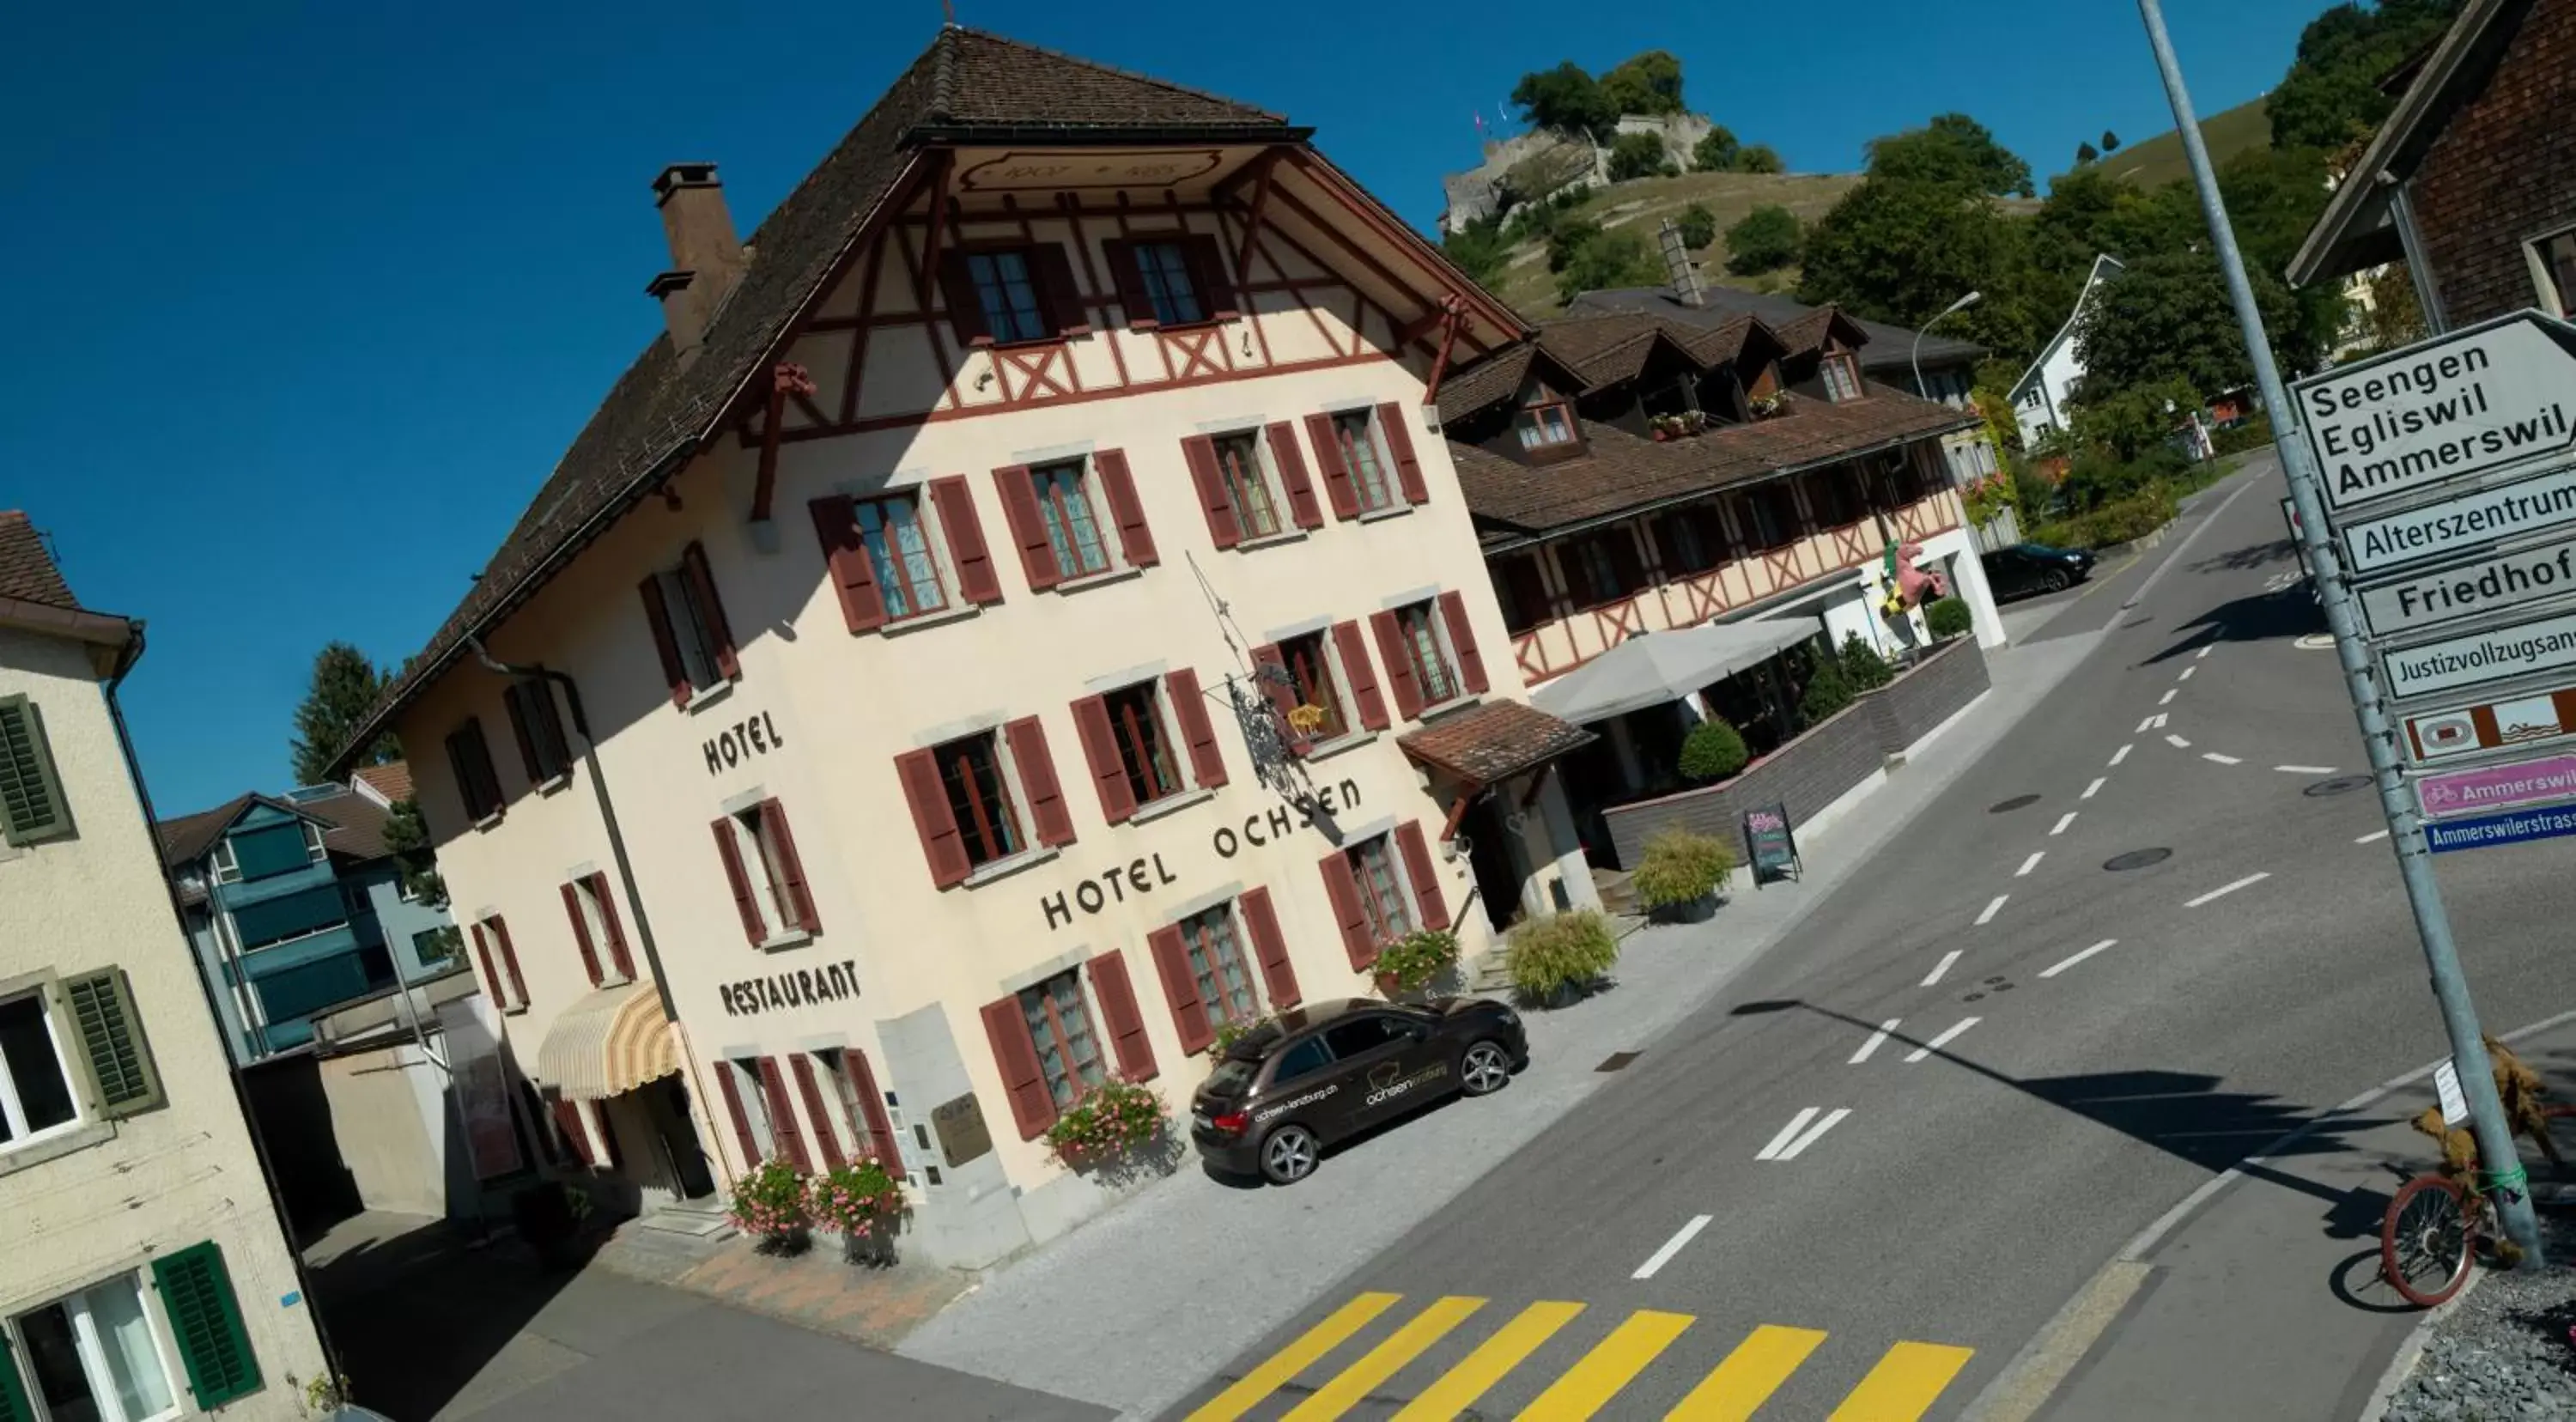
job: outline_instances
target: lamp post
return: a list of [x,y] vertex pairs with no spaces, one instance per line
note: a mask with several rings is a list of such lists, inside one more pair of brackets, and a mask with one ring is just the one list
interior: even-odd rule
[[1915,392],[1920,397],[1927,398],[1919,364],[1919,348],[1924,335],[1940,321],[1978,303],[1982,297],[1981,291],[1972,290],[1955,301],[1918,329],[1911,347],[1909,359],[1912,370]]

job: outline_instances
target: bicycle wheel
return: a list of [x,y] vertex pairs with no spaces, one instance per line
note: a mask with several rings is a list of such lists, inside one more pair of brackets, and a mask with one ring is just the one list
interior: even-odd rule
[[2401,1187],[2385,1213],[2381,1235],[2382,1273],[2391,1286],[2410,1303],[2429,1308],[2450,1298],[2465,1282],[2474,1253],[2477,1228],[2470,1199],[2461,1185],[2441,1176],[2428,1174],[2411,1179]]

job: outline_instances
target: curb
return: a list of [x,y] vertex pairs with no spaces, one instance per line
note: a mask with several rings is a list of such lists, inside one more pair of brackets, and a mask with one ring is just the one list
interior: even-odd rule
[[2398,1391],[2409,1378],[2427,1345],[2433,1328],[2468,1299],[2487,1276],[2488,1270],[2478,1267],[2455,1295],[2425,1313],[2399,1346],[2359,1415],[2358,1422],[2381,1422]]

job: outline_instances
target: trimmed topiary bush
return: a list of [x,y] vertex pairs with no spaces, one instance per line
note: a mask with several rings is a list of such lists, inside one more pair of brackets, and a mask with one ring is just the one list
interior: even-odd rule
[[1721,780],[1740,772],[1750,759],[1750,753],[1739,731],[1724,719],[1712,718],[1697,725],[1686,736],[1679,755],[1677,768],[1686,779],[1703,782]]
[[1973,628],[1972,614],[1966,603],[1956,596],[1939,598],[1925,608],[1927,626],[1935,638],[1944,640],[1968,634]]
[[1819,724],[1849,706],[1855,695],[1838,660],[1826,659],[1821,662],[1808,682],[1799,706],[1800,714],[1808,725]]
[[1595,910],[1578,910],[1526,921],[1512,930],[1508,938],[1507,969],[1516,990],[1527,999],[1550,1002],[1589,985],[1612,969],[1618,957],[1618,943],[1605,916]]
[[1672,827],[1649,836],[1631,882],[1640,904],[1651,912],[1666,912],[1697,904],[1712,896],[1732,869],[1732,856],[1724,839]]
[[1840,651],[1840,667],[1847,681],[1855,692],[1866,692],[1886,686],[1894,679],[1894,671],[1876,650],[1855,632],[1847,634]]

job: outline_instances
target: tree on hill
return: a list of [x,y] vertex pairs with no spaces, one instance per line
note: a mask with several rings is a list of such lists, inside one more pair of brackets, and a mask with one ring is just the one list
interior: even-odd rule
[[1785,164],[1775,149],[1766,144],[1753,144],[1742,147],[1737,151],[1733,165],[1736,171],[1757,174],[1777,174],[1785,172]]
[[2101,153],[2106,154],[2116,152],[2121,145],[2120,140],[2114,131],[2106,129],[2100,139],[2099,148]]
[[1714,125],[1696,144],[1693,151],[1694,168],[1698,171],[1733,171],[1740,145],[1735,135],[1723,125]]
[[1620,63],[1600,76],[1597,86],[1617,114],[1669,115],[1683,113],[1683,68],[1677,57],[1663,50],[1648,50]]
[[1618,112],[1592,76],[1569,59],[1552,69],[1522,75],[1509,97],[1535,126],[1561,132],[1602,137],[1613,131]]
[[[1805,234],[1799,300],[1813,304],[1831,301],[1860,316],[1916,327],[1970,290],[1981,291],[1984,299],[1942,328],[2025,360],[2036,343],[2035,322],[2025,303],[2022,280],[2028,261],[2028,224],[2004,213],[1979,194],[1943,183],[1870,177],[1847,194]],[[2052,329],[2063,312],[2047,317]]]
[[2394,99],[2377,88],[2380,79],[2421,48],[2436,41],[2458,13],[2458,0],[2383,0],[2368,11],[2353,3],[2336,4],[2313,19],[2302,33],[2293,64],[2266,103],[2275,148],[2335,148],[2377,127],[2394,107]]
[[1501,233],[1502,222],[1498,216],[1489,215],[1471,220],[1463,229],[1445,234],[1441,244],[1445,255],[1473,280],[1489,287],[1500,278],[1507,266],[1512,244]]
[[1756,275],[1796,263],[1803,234],[1799,220],[1784,207],[1775,204],[1758,206],[1727,231],[1728,270],[1738,275]]
[[2031,196],[2035,192],[2029,164],[2001,146],[1985,126],[1961,112],[1935,116],[1926,127],[1874,139],[1866,146],[1869,176],[1953,185],[1985,194]]
[[2101,155],[2090,141],[2080,142],[2075,152],[2075,163],[2078,168],[2095,163]]
[[1675,171],[1659,134],[1650,132],[1634,132],[1619,135],[1609,148],[1608,175],[1613,182],[1645,177],[1668,175]]
[[1693,250],[1703,249],[1717,238],[1716,217],[1704,203],[1692,202],[1678,216],[1676,222],[1686,248]]
[[1603,236],[1603,229],[1597,219],[1568,217],[1558,220],[1546,233],[1546,260],[1550,272],[1562,272],[1573,260],[1577,251]]
[[1559,300],[1570,303],[1581,292],[1627,287],[1663,286],[1670,276],[1654,246],[1641,234],[1629,227],[1605,232],[1595,229],[1591,236],[1574,247],[1563,266],[1557,267]]
[[[308,692],[294,716],[295,734],[290,743],[291,765],[297,786],[323,783],[328,778],[331,760],[351,740],[386,688],[387,679],[359,649],[343,640],[328,643],[315,657]],[[379,738],[353,760],[357,766],[384,764],[399,758],[400,750],[391,736]]]

